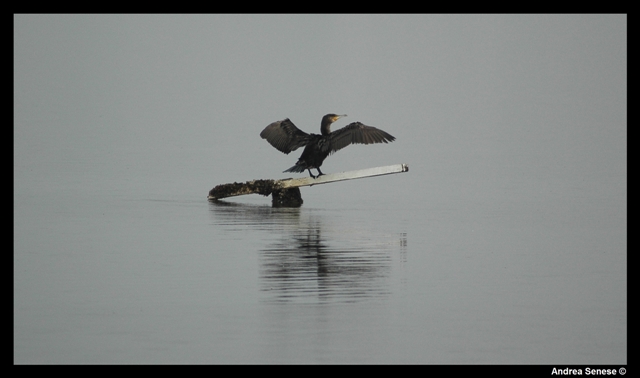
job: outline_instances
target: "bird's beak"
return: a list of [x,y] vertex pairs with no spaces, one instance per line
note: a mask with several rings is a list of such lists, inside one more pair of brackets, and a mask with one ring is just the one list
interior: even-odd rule
[[345,117],[348,115],[344,114],[342,115],[336,115],[334,118],[333,122],[334,122],[343,117]]

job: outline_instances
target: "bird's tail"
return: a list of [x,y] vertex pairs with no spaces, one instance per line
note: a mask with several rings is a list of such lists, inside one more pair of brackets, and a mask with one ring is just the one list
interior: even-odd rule
[[283,173],[287,172],[300,173],[304,172],[307,168],[305,165],[297,164],[284,171],[283,172]]

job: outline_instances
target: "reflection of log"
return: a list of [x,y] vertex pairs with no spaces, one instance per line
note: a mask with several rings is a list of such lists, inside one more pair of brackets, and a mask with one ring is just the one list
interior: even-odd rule
[[273,206],[288,206],[299,207],[302,203],[298,187],[315,185],[346,180],[369,177],[406,172],[408,171],[408,165],[404,164],[397,164],[388,166],[365,169],[353,171],[322,175],[316,178],[309,177],[294,179],[272,180],[255,180],[242,183],[223,184],[215,187],[209,192],[208,200],[214,200],[229,197],[255,193],[267,196],[274,193],[273,200]]

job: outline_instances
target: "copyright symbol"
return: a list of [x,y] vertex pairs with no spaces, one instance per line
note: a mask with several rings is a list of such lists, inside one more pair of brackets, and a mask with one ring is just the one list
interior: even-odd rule
[[621,375],[625,375],[626,373],[626,369],[624,368],[620,368],[619,370],[619,374]]

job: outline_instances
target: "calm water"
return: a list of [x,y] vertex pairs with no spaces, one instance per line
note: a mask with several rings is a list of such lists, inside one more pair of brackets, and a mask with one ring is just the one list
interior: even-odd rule
[[626,243],[625,214],[618,201],[604,198],[593,205],[556,195],[524,202],[498,199],[481,203],[451,195],[437,198],[424,191],[410,197],[388,195],[398,183],[406,187],[418,173],[414,167],[408,173],[302,189],[305,204],[299,209],[271,209],[269,199],[257,195],[220,202],[206,202],[207,187],[188,199],[148,198],[133,187],[123,190],[124,181],[76,181],[76,190],[53,189],[44,196],[38,194],[45,185],[37,175],[16,175],[14,281],[14,355],[17,363],[606,363],[626,363]]

